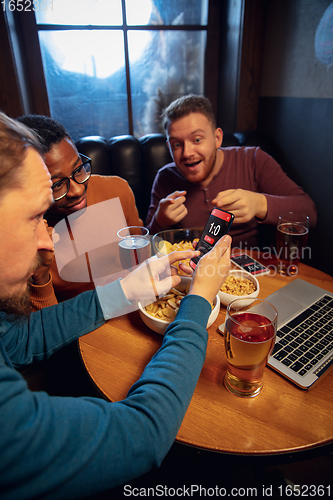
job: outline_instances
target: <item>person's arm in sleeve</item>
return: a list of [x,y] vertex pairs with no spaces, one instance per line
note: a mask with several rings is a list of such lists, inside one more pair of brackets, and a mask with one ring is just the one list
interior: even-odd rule
[[247,223],[255,217],[258,223],[263,223],[277,226],[278,216],[285,212],[291,211],[305,214],[309,216],[310,220],[310,226],[312,227],[316,224],[317,216],[316,208],[310,197],[304,192],[302,188],[289,178],[276,161],[270,156],[259,148],[252,148],[254,152],[253,157],[245,159],[244,171],[244,175],[250,176],[249,186],[248,190],[236,187],[219,192],[212,202],[216,206],[233,213],[235,217],[234,224]]
[[[216,274],[212,283],[200,285],[200,275],[195,285],[195,278],[189,296],[183,299],[176,320],[167,328],[161,347],[149,363],[138,381],[132,387],[123,401],[112,403],[92,398],[67,398],[49,397],[44,392],[35,393],[28,391],[26,384],[19,374],[3,365],[0,366],[0,381],[3,389],[0,393],[0,447],[1,451],[0,474],[0,487],[3,498],[34,498],[38,496],[50,499],[89,496],[127,482],[159,465],[172,445],[189,404],[204,362],[208,335],[206,329],[207,320],[211,311],[210,301],[223,280],[223,274]],[[230,253],[225,245],[217,245],[215,260],[226,275]],[[203,258],[207,265],[211,265],[211,260]]]
[[145,222],[145,226],[149,229],[150,234],[155,234],[163,229],[158,225],[155,219],[155,215],[159,205],[160,200],[164,197],[163,183],[160,179],[161,177],[158,171],[154,180],[151,192],[151,197],[150,204],[146,218]]
[[30,292],[30,299],[32,306],[33,312],[41,309],[47,307],[54,305],[58,303],[54,290],[52,279],[52,273],[50,272],[49,280],[46,284],[42,285],[35,285],[29,282],[28,284]]
[[[136,300],[143,297],[144,290],[147,290],[148,297],[152,295],[152,287],[145,263],[121,280],[114,281],[102,287],[96,287],[96,290],[84,292],[73,298],[50,307],[44,308],[33,313],[27,318],[20,318],[15,321],[3,321],[0,335],[9,356],[15,366],[22,366],[48,358],[59,349],[102,325],[106,320],[120,315],[137,308]],[[167,270],[171,270],[172,275],[168,274],[165,279],[157,282],[161,294],[180,282],[175,268],[170,267],[176,261],[185,258],[190,258],[199,253],[191,251],[184,252],[175,252],[163,259],[152,258],[153,262],[153,269],[157,269],[154,275],[157,280]]]
[[[49,397],[43,392],[30,392],[18,373],[0,366],[0,423],[1,427],[0,444],[1,453],[0,474],[0,488],[3,498],[35,498],[39,495],[44,498],[68,498],[72,494],[76,497],[94,494],[124,483],[147,472],[154,467],[158,467],[173,443],[195,388],[205,357],[207,338],[206,324],[210,311],[210,305],[204,298],[193,296],[186,299],[181,307],[177,320],[165,335],[162,346],[147,366],[141,378],[130,390],[125,400],[113,403],[98,399]],[[192,317],[191,322],[183,315]]]
[[[39,264],[36,268],[28,283],[30,295],[30,299],[32,306],[32,310],[36,311],[41,309],[58,303],[55,293],[52,280],[52,269],[56,266],[54,258],[54,251],[46,250],[40,250],[38,253],[38,260]],[[49,227],[46,220],[44,220],[50,238],[52,239],[52,227]]]
[[255,160],[259,167],[257,180],[260,192],[264,194],[267,200],[267,214],[265,219],[258,221],[264,223],[273,225],[277,224],[279,215],[290,211],[304,214],[309,216],[310,220],[310,227],[315,227],[317,220],[317,211],[314,203],[308,194],[290,178],[286,174],[278,163],[274,159],[258,148],[256,152],[256,156]]
[[[105,320],[96,290],[82,293],[72,299],[60,303],[34,312],[28,318],[11,321],[3,322],[0,334],[7,353],[15,366],[19,367],[48,358],[59,349],[102,325]],[[123,292],[119,280],[107,285],[111,297],[112,311],[117,312],[130,304]]]

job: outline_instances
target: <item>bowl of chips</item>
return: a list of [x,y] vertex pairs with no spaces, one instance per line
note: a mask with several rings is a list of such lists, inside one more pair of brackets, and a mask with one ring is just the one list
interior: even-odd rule
[[229,305],[229,303],[238,298],[249,298],[249,301],[244,301],[244,307],[250,304],[252,299],[256,298],[258,296],[260,289],[259,283],[256,277],[245,271],[241,270],[231,270],[228,275],[223,284],[219,292],[219,296],[221,304],[225,306]]
[[[153,303],[148,303],[145,301],[139,301],[138,305],[141,318],[143,321],[150,329],[159,334],[164,335],[165,331],[168,326],[175,318],[181,301],[187,294],[190,288],[191,278],[182,275],[180,284],[170,290],[163,298],[159,299]],[[218,294],[212,304],[212,311],[208,319],[207,328],[211,326],[217,318],[220,308],[220,302]]]
[[[152,247],[154,254],[160,257],[164,256],[174,251],[193,250],[193,242],[198,241],[203,229],[204,228],[190,228],[165,230],[155,234],[152,239]],[[189,259],[185,259],[174,264],[178,269],[179,275],[184,276],[185,274],[179,267],[179,262],[189,264]]]

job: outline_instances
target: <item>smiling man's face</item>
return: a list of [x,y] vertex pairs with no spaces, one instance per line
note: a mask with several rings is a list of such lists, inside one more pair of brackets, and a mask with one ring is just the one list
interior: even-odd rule
[[214,129],[205,115],[195,112],[174,121],[170,123],[167,133],[170,151],[178,169],[189,182],[196,184],[207,184],[217,172],[222,163],[222,155],[219,155],[218,149],[222,143],[223,133],[220,128]]
[[[72,141],[67,136],[59,143],[53,145],[49,152],[44,155],[44,161],[51,175],[52,182],[54,183],[65,177],[70,177],[73,172],[82,162],[77,150]],[[69,215],[86,207],[87,203],[86,195],[89,179],[83,184],[78,184],[71,179],[70,182],[70,189],[65,197],[55,202],[48,213],[60,220]]]

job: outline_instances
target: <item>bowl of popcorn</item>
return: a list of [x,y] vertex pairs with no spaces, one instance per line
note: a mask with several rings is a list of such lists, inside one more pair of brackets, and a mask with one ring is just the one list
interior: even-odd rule
[[260,288],[259,283],[256,277],[245,271],[239,270],[231,270],[228,275],[223,284],[219,292],[220,303],[225,306],[229,305],[229,303],[238,298],[249,298],[249,301],[244,301],[244,307],[250,304],[252,299],[256,298],[258,296]]
[[[163,297],[152,303],[148,303],[144,300],[138,302],[140,316],[143,321],[150,329],[159,334],[164,335],[165,331],[168,326],[175,318],[178,311],[181,300],[186,296],[189,290],[191,281],[191,277],[182,276],[180,284],[173,288]],[[206,328],[209,328],[215,321],[217,319],[220,308],[220,300],[217,294],[212,304],[212,311],[208,319]]]
[[[204,228],[196,228],[173,229],[162,231],[154,235],[152,241],[152,247],[154,254],[160,257],[164,256],[174,251],[194,250],[193,243],[194,241],[198,241],[203,229]],[[179,262],[189,264],[189,259],[185,259],[174,264],[178,269],[179,275],[184,276],[185,274],[179,267]]]

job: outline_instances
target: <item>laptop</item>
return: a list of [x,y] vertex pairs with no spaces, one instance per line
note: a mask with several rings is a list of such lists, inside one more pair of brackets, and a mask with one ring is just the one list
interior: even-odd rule
[[278,312],[278,319],[277,334],[273,352],[268,361],[269,366],[302,389],[308,389],[314,386],[333,366],[333,293],[327,291],[301,279],[296,279],[265,299],[275,306]]

